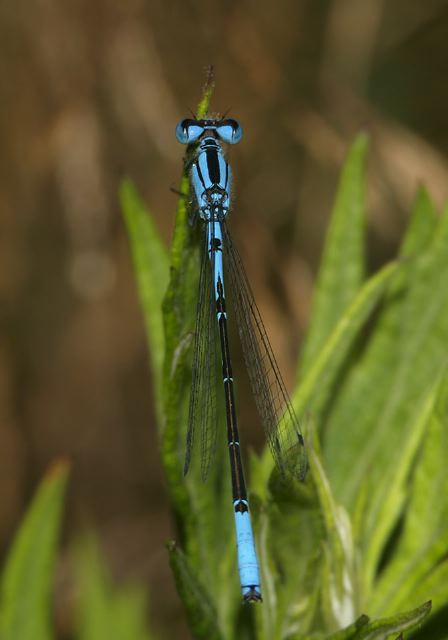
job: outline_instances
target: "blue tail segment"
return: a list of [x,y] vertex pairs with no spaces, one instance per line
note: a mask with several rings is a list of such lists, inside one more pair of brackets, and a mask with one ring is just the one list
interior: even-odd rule
[[[224,274],[228,275],[235,315],[249,377],[257,408],[275,461],[281,473],[304,479],[307,467],[304,442],[300,432],[300,426],[291,404],[239,255],[234,246],[227,228],[226,220],[231,204],[232,173],[223,151],[222,143],[235,144],[241,140],[242,128],[234,119],[184,119],[176,126],[176,137],[180,143],[190,145],[187,157],[195,209],[195,220],[200,219],[204,227],[204,251],[201,269],[198,302],[198,315],[195,338],[187,443],[184,471],[188,470],[194,441],[201,440],[202,474],[205,480],[213,456],[217,422],[214,418],[216,409],[214,392],[216,353],[220,349],[222,369],[222,388],[224,393],[228,447],[230,463],[239,575],[244,602],[258,602],[262,600],[259,569],[251,521],[241,454],[234,393],[234,385],[228,336]],[[199,430],[200,438],[194,437]]]
[[254,540],[249,509],[247,501],[237,501],[234,503],[235,515],[235,521],[238,563],[241,587],[244,601],[251,602],[262,601],[260,584],[259,569]]

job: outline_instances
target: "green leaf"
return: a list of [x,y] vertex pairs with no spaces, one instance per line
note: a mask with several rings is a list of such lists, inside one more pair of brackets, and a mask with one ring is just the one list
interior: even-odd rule
[[259,555],[263,601],[262,606],[256,608],[258,639],[263,640],[280,640],[285,637],[287,629],[289,635],[294,630],[306,631],[311,628],[317,611],[320,592],[319,570],[322,562],[322,549],[319,543],[324,535],[319,517],[319,507],[316,500],[311,500],[305,505],[300,497],[279,498],[273,490],[273,500],[264,506],[260,516],[255,519],[256,542]]
[[350,520],[344,508],[335,502],[328,480],[325,474],[322,462],[315,449],[310,448],[309,454],[310,464],[320,501],[322,516],[325,522],[326,536],[324,547],[324,554],[322,588],[322,607],[327,629],[338,628],[349,623],[355,616],[357,604],[356,597],[354,562],[355,551],[353,545]]
[[400,249],[400,257],[414,258],[422,254],[429,244],[432,238],[437,225],[437,218],[435,214],[434,207],[426,190],[421,187],[417,193],[410,220],[403,240]]
[[196,573],[189,563],[187,558],[179,549],[174,542],[169,542],[168,547],[171,567],[176,581],[178,591],[183,601],[186,610],[187,616],[194,638],[208,640],[221,640],[223,637],[219,628],[217,612],[206,591],[196,577]]
[[[375,489],[379,504],[376,525],[368,539],[364,553],[364,560],[362,569],[364,588],[365,606],[371,602],[370,592],[382,552],[393,529],[397,523],[408,495],[408,481],[416,455],[419,451],[433,410],[441,381],[436,380],[432,388],[424,398],[422,404],[408,430],[407,439],[394,465],[384,469],[382,477]],[[389,594],[384,605],[400,592],[403,586],[401,579],[399,584],[395,584],[394,592]],[[415,552],[416,539],[420,540],[417,546],[421,547],[422,537],[415,538],[417,529],[413,529],[412,537],[415,545],[411,552]],[[386,595],[384,587],[376,592]],[[386,611],[385,607],[380,607],[378,611]],[[368,611],[374,611],[371,607]],[[386,610],[397,610],[398,608]]]
[[280,640],[286,637],[302,637],[305,633],[315,629],[335,629],[350,622],[355,615],[356,603],[354,581],[354,552],[351,542],[350,523],[345,512],[334,500],[319,456],[316,437],[314,445],[308,444],[310,471],[304,484],[294,480],[286,482],[275,470],[269,482],[270,500],[259,505],[251,494],[251,500],[259,553],[264,600],[257,612],[258,639]]
[[196,119],[202,119],[207,117],[209,110],[211,99],[215,88],[215,84],[214,71],[213,66],[209,66],[206,71],[207,71],[205,83],[202,92],[202,96],[197,108],[196,115]]
[[366,282],[329,336],[304,379],[293,396],[293,405],[298,415],[302,415],[307,408],[311,411],[314,419],[317,417],[329,398],[331,390],[339,375],[344,361],[360,330],[384,293],[387,287],[398,268],[404,266],[392,263],[382,269]]
[[169,259],[167,250],[151,217],[131,181],[126,179],[121,183],[120,194],[121,205],[128,233],[137,281],[139,295],[144,317],[155,388],[155,398],[159,427],[162,425],[162,374],[165,349],[162,314],[162,302],[168,285],[169,271]]
[[441,384],[436,385],[437,396],[434,410],[431,414],[419,461],[415,471],[409,493],[409,504],[405,516],[403,531],[396,546],[393,556],[380,576],[374,596],[371,602],[372,610],[391,612],[400,608],[408,603],[418,602],[425,598],[431,597],[435,610],[445,606],[448,594],[448,565],[446,561],[448,550],[448,504],[442,497],[448,494],[448,477],[446,463],[448,456],[448,376],[444,376]]
[[370,622],[365,626],[362,627],[354,637],[354,640],[385,640],[398,633],[405,631],[411,631],[418,628],[431,611],[431,602],[427,602],[417,608],[402,614],[397,615]]
[[408,595],[408,599],[417,600],[425,597],[429,592],[434,600],[435,606],[433,606],[434,611],[443,611],[445,615],[445,621],[447,617],[448,587],[448,564],[445,557],[443,562],[434,567],[431,572],[423,577],[420,582],[417,578],[415,582],[415,587],[411,594],[402,594],[406,597]]
[[364,277],[365,188],[364,181],[365,161],[369,138],[364,134],[360,134],[351,146],[341,174],[336,200],[328,230],[313,299],[310,327],[307,336],[300,362],[300,377],[304,376],[309,370],[331,332],[340,318],[359,290]]
[[[448,239],[448,215],[441,219],[433,240],[423,248],[422,254],[406,261],[407,268],[394,282],[390,293],[385,299],[380,317],[360,361],[341,386],[326,426],[324,448],[335,493],[352,510],[356,501],[359,488],[368,474],[372,489],[377,487],[384,469],[394,464],[395,455],[404,448],[408,435],[408,427],[433,381],[439,374],[447,356],[448,330],[448,289],[445,285],[448,274],[448,256],[446,250]],[[374,492],[369,495],[369,510],[366,525],[370,532],[376,525],[382,496]],[[344,432],[344,447],[340,446],[340,432]]]
[[366,627],[370,620],[369,617],[363,614],[353,623],[344,629],[342,629],[337,632],[327,637],[326,636],[326,640],[356,640],[358,636],[360,630]]
[[0,614],[0,637],[5,640],[50,640],[53,636],[51,629],[51,608],[52,598],[51,593],[58,538],[60,529],[64,495],[68,472],[68,465],[64,462],[59,462],[53,466],[42,481],[21,525],[9,552],[1,583]]
[[[431,603],[430,601],[410,611],[387,618],[370,621],[369,617],[365,615],[360,616],[356,621],[344,629],[342,629],[330,635],[316,634],[307,635],[295,634],[288,636],[288,640],[386,640],[392,636],[397,640],[401,639],[403,631],[412,631],[420,627],[420,626],[431,611]],[[398,638],[396,633],[400,633]]]
[[122,640],[148,640],[157,637],[146,630],[146,596],[143,589],[136,586],[131,586],[117,588],[113,584],[101,557],[97,543],[93,538],[89,537],[79,544],[76,555],[76,570],[79,595],[77,610],[77,624],[78,630],[77,639],[82,640],[96,640],[118,638]]

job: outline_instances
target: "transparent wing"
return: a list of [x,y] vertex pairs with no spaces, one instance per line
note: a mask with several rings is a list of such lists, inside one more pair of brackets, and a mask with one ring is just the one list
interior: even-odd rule
[[212,272],[207,249],[207,239],[204,224],[204,237],[202,250],[196,325],[194,341],[194,350],[192,370],[192,381],[189,410],[189,417],[186,444],[186,453],[184,467],[184,475],[189,469],[193,449],[197,448],[196,441],[199,433],[200,443],[201,471],[202,480],[206,480],[216,446],[217,416],[216,398],[217,384],[217,324],[213,293]]
[[273,457],[281,473],[289,473],[302,481],[306,475],[307,465],[303,438],[301,434],[299,421],[292,406],[276,361],[240,257],[233,243],[224,220],[222,223],[228,280],[230,284],[233,304],[246,365],[255,401]]

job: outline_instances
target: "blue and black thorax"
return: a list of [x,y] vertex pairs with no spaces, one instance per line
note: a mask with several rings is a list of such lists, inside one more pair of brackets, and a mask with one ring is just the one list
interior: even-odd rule
[[180,143],[187,144],[199,143],[192,161],[191,172],[191,181],[200,217],[206,221],[217,220],[225,218],[230,208],[231,180],[231,169],[225,158],[222,146],[222,142],[235,145],[242,137],[242,128],[234,119],[216,120],[197,120],[187,119],[180,122],[176,129],[176,136]]

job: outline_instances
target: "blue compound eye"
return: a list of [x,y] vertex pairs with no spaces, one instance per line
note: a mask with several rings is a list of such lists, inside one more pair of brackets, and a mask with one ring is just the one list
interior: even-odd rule
[[229,144],[236,144],[241,140],[242,136],[242,127],[236,120],[232,119],[225,119],[220,122],[216,127],[217,134],[222,141]]
[[183,144],[189,144],[196,141],[200,137],[204,131],[203,127],[198,121],[191,119],[184,119],[177,124],[175,132],[178,141]]

